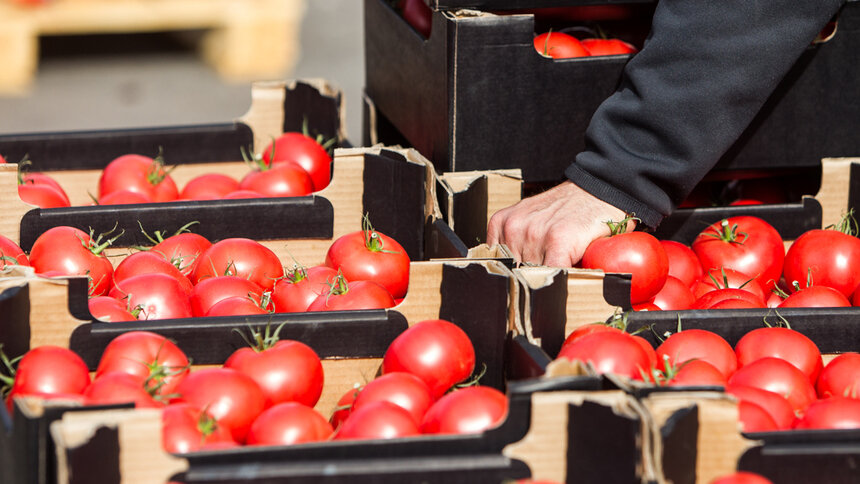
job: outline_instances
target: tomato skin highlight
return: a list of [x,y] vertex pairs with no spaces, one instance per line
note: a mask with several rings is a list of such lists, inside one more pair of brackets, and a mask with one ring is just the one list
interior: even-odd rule
[[427,411],[421,424],[421,432],[427,434],[468,434],[479,433],[499,425],[504,421],[508,412],[508,400],[505,394],[493,388],[480,386],[459,389],[442,397]]

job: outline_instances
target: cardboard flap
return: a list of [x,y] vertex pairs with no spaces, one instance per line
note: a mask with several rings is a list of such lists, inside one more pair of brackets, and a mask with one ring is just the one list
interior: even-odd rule
[[523,323],[523,330],[532,343],[538,344],[550,355],[554,356],[558,354],[565,337],[565,331],[567,316],[567,302],[568,296],[567,273],[561,269],[542,267],[522,267],[514,270],[521,287],[520,307]]
[[823,158],[821,164],[822,171],[820,189],[815,195],[822,208],[822,227],[837,224],[847,209],[854,207],[859,207],[857,197],[860,197],[860,177],[856,167],[860,161],[860,158]]

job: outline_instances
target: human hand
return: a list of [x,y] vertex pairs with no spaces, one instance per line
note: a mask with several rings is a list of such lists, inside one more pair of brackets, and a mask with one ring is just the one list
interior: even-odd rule
[[[512,252],[515,259],[519,261],[557,267],[571,267],[579,261],[589,244],[598,238],[607,236],[611,233],[606,221],[622,221],[627,215],[623,211],[595,197],[568,180],[551,189],[521,201],[494,214],[489,221],[487,244],[505,244]],[[628,231],[633,229],[635,222],[631,220],[628,224]]]

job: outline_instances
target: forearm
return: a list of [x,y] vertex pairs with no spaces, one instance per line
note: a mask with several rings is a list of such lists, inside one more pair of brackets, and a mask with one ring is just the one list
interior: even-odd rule
[[748,125],[781,80],[823,26],[838,10],[845,0],[769,0],[765,1],[733,0],[660,0],[655,11],[651,33],[643,48],[626,66],[618,91],[605,101],[596,112],[586,133],[586,150],[578,155],[566,174],[571,181],[598,198],[640,218],[647,225],[654,227],[673,210],[715,164]]

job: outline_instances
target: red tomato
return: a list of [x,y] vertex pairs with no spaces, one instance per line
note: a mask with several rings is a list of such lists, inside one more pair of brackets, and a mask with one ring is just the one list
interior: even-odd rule
[[325,148],[312,137],[296,132],[288,132],[279,136],[273,143],[269,145],[263,153],[263,161],[268,165],[278,165],[284,163],[294,163],[306,171],[312,179],[313,191],[319,191],[330,184],[332,159]]
[[229,275],[238,276],[252,281],[267,291],[271,290],[277,279],[284,277],[284,270],[278,257],[272,250],[253,240],[244,238],[228,238],[215,243],[201,254],[191,276],[191,280],[195,285],[205,278]]
[[742,471],[719,477],[711,481],[710,484],[774,484],[770,480],[757,474]]
[[434,399],[438,398],[456,384],[465,381],[475,369],[475,351],[469,338],[464,331],[453,323],[443,320],[426,320],[414,324],[394,339],[387,349],[382,361],[382,373],[403,372],[412,373],[420,378],[427,384]]
[[624,332],[621,330],[613,326],[602,323],[590,323],[579,327],[569,334],[563,343],[562,347],[566,346],[587,335],[600,332]]
[[158,408],[164,405],[155,400],[149,392],[144,388],[145,378],[122,372],[113,372],[97,376],[84,392],[85,404],[90,405],[105,405],[133,403],[136,408]]
[[677,366],[691,360],[700,360],[709,363],[719,370],[726,380],[737,368],[737,359],[734,351],[725,339],[713,332],[699,329],[688,329],[670,335],[656,350],[658,361],[665,361],[669,364]]
[[860,398],[860,354],[851,352],[839,355],[828,363],[820,373],[816,385],[817,394],[821,398],[827,398],[833,396],[837,396],[853,398]]
[[590,55],[589,51],[583,46],[577,38],[561,32],[547,32],[535,36],[533,43],[537,52],[546,57],[557,58],[565,58],[584,57]]
[[125,303],[113,298],[106,296],[99,296],[88,299],[88,306],[90,313],[96,321],[109,322],[134,321],[138,319],[136,316],[130,312],[128,307]]
[[713,310],[722,309],[748,309],[759,308],[763,307],[758,303],[755,303],[748,301],[740,299],[725,299],[713,305],[709,309]]
[[144,320],[151,320],[185,318],[189,318],[193,316],[188,292],[176,278],[161,273],[148,273],[130,277],[120,282],[110,291],[109,296],[122,301],[127,301],[128,307],[141,308],[137,319]]
[[70,201],[66,195],[49,185],[39,184],[20,184],[18,187],[18,194],[20,199],[26,203],[37,206],[42,209],[64,207],[70,207]]
[[314,350],[301,342],[281,339],[269,347],[266,341],[258,348],[242,348],[233,353],[224,364],[224,367],[236,370],[248,376],[255,381],[263,393],[265,408],[279,403],[293,401],[312,407],[317,403],[322,391],[324,379],[322,364]]
[[418,435],[420,431],[409,412],[397,405],[387,401],[371,402],[359,409],[354,409],[334,436],[335,440],[372,439],[388,439]]
[[393,298],[401,298],[405,296],[408,288],[410,259],[405,250],[397,241],[366,226],[365,230],[357,231],[340,237],[332,243],[326,255],[325,265],[341,272],[348,281],[373,281],[380,284],[386,288]]
[[132,204],[153,203],[152,198],[146,194],[125,189],[121,189],[109,193],[103,196],[99,197],[97,204],[100,205],[119,205]]
[[729,288],[730,289],[718,289],[705,294],[694,302],[690,309],[711,309],[717,304],[727,300],[741,300],[749,304],[744,307],[753,307],[764,308],[766,303],[757,296],[746,290]]
[[342,276],[338,275],[334,286],[331,290],[320,295],[308,306],[307,311],[359,310],[364,309],[383,309],[395,306],[395,302],[388,291],[381,285],[372,281],[356,281],[347,283]]
[[851,302],[842,293],[835,289],[821,285],[815,285],[806,287],[792,294],[780,303],[778,307],[851,307]]
[[306,269],[299,267],[287,274],[284,278],[277,281],[274,286],[271,296],[276,312],[282,313],[297,312],[304,312],[317,297],[328,291],[329,285],[334,283],[337,276],[336,270],[326,266],[317,266]]
[[203,316],[207,317],[240,316],[252,315],[271,314],[268,310],[262,307],[259,302],[248,296],[233,296],[218,301],[209,308]]
[[198,282],[193,288],[190,297],[193,316],[204,316],[211,307],[222,300],[233,297],[251,297],[258,301],[262,295],[264,291],[259,285],[242,277],[234,276],[219,276],[204,279]]
[[662,311],[662,309],[654,304],[650,302],[643,302],[645,303],[634,304],[630,307],[634,311]]
[[204,409],[221,425],[229,430],[234,440],[240,443],[244,442],[246,436],[253,422],[264,409],[265,398],[258,384],[247,375],[230,368],[204,368],[191,373],[178,385],[176,392],[180,395],[177,400]]
[[810,230],[796,239],[787,252],[785,264],[785,280],[790,283],[797,281],[801,288],[806,287],[809,278],[815,286],[826,286],[838,290],[846,297],[850,297],[860,283],[860,239],[837,230]]
[[34,348],[28,351],[19,362],[17,368],[10,395],[20,396],[36,394],[50,395],[59,394],[82,394],[91,381],[87,366],[79,356],[70,350],[56,346],[46,345]]
[[667,257],[669,265],[668,274],[681,280],[689,287],[693,285],[703,274],[703,270],[697,257],[690,247],[679,242],[664,240],[659,241],[663,247]]
[[355,399],[352,408],[356,410],[371,402],[383,400],[393,403],[407,410],[415,421],[416,425],[420,425],[425,414],[434,401],[429,388],[425,382],[417,376],[406,372],[392,372],[383,375],[367,383]]
[[398,6],[405,21],[425,38],[429,38],[431,33],[432,21],[432,11],[423,0],[399,0]]
[[680,365],[674,375],[670,374],[666,386],[726,386],[726,378],[721,371],[711,364],[702,360],[688,360]]
[[666,281],[663,286],[657,293],[651,302],[661,310],[685,310],[690,308],[695,301],[692,293],[687,285],[680,280],[671,276],[667,276]]
[[358,393],[362,390],[363,386],[356,385],[355,387],[349,390],[341,396],[337,403],[336,408],[330,420],[330,422],[335,430],[339,429],[343,422],[348,418],[351,413],[354,401],[357,397]]
[[150,251],[161,256],[179,268],[183,275],[189,278],[201,254],[212,245],[210,241],[201,235],[192,233],[180,233],[159,241],[150,250]]
[[769,413],[779,430],[787,430],[793,427],[796,417],[792,407],[786,398],[776,393],[762,389],[748,386],[738,385],[730,385],[726,388],[726,392],[734,396],[743,402],[750,402],[758,405]]
[[763,287],[752,277],[739,271],[723,268],[710,269],[693,287],[693,295],[697,299],[709,292],[719,289],[732,288],[745,290],[752,293],[762,300],[766,300],[766,293]]
[[648,356],[641,346],[627,334],[612,332],[598,332],[581,338],[563,348],[557,358],[565,358],[571,361],[580,361],[584,363],[592,363],[598,373],[611,373],[626,376],[632,379],[641,380],[643,371],[646,375],[650,367]]
[[96,371],[97,378],[106,374],[120,372],[127,373],[146,381],[144,386],[153,393],[166,396],[174,393],[178,384],[188,375],[190,363],[184,352],[168,339],[160,335],[144,331],[132,331],[116,337],[106,346]]
[[239,189],[239,182],[233,178],[227,175],[216,173],[210,173],[197,176],[188,181],[178,197],[185,200],[204,200],[221,199],[226,195]]
[[58,274],[74,276],[87,276],[90,280],[90,295],[96,296],[106,294],[112,284],[113,267],[111,263],[102,253],[110,242],[100,243],[101,236],[94,241],[87,233],[73,227],[59,226],[47,230],[36,239],[30,252],[30,262],[36,273],[41,274],[50,271],[54,271]]
[[110,162],[103,171],[99,180],[99,198],[115,191],[124,189],[146,195],[155,202],[175,201],[178,197],[178,191],[175,183],[164,167],[163,160],[160,156],[155,159],[140,155],[128,154],[119,157]]
[[444,396],[434,403],[427,412],[421,424],[421,433],[432,434],[466,434],[479,433],[497,426],[503,422],[508,412],[508,400],[505,394],[495,389],[488,387],[477,386],[459,389]]
[[823,366],[821,354],[815,343],[803,334],[787,328],[779,327],[768,327],[757,329],[749,332],[738,341],[735,347],[739,369],[761,358],[768,357],[780,358],[790,363],[802,371],[808,378],[811,384],[814,384]]
[[750,386],[773,392],[785,397],[789,402],[796,415],[801,415],[809,405],[816,397],[814,389],[805,375],[793,365],[782,359],[767,356],[740,368],[728,381],[731,386],[737,385]]
[[619,39],[586,38],[581,40],[581,45],[588,51],[591,56],[598,56],[617,55],[632,54],[637,52],[636,48],[630,44]]
[[738,404],[739,419],[743,432],[768,432],[780,430],[773,418],[764,408],[757,404],[747,401],[740,401]]
[[770,291],[779,279],[782,272],[785,254],[784,243],[778,232],[771,225],[759,218],[750,216],[739,216],[725,219],[712,225],[698,235],[691,246],[698,257],[704,269],[721,268],[732,269],[750,275],[759,282],[766,291]]
[[66,202],[66,206],[70,205],[68,197],[65,191],[59,183],[55,179],[48,175],[37,172],[27,172],[25,173],[20,173],[19,181],[19,185],[44,185],[52,187],[58,192],[59,192]]
[[860,428],[860,400],[852,398],[838,397],[839,396],[813,402],[806,410],[804,416],[797,421],[795,429],[855,429]]
[[655,368],[658,362],[655,350],[648,341],[644,338],[640,336],[636,335],[630,335],[633,340],[638,343],[643,350],[647,354],[649,365],[649,370]]
[[224,199],[246,199],[267,198],[267,196],[255,191],[249,190],[242,190],[240,189],[227,194],[222,197]]
[[291,197],[308,195],[314,191],[313,181],[308,173],[297,164],[283,163],[264,170],[255,170],[248,173],[240,182],[240,189],[253,191],[268,197]]
[[333,429],[330,423],[321,415],[312,408],[297,402],[287,402],[277,404],[261,413],[252,424],[246,439],[246,445],[287,445],[328,440],[333,435]]
[[2,235],[0,235],[0,269],[9,265],[30,266],[29,259],[17,243]]
[[190,295],[193,287],[189,279],[175,266],[169,262],[163,257],[151,251],[143,251],[134,253],[126,257],[118,264],[114,270],[114,283],[118,284],[131,277],[142,274],[158,273],[167,275],[176,279],[184,290]]
[[162,412],[162,445],[165,451],[169,453],[182,454],[206,449],[212,447],[222,448],[226,446],[237,445],[227,428],[218,425],[212,417],[198,408],[185,403],[177,403],[166,406]]
[[663,286],[668,275],[668,259],[662,246],[654,236],[643,232],[630,232],[597,239],[587,247],[582,259],[582,267],[589,269],[601,269],[605,272],[632,273],[630,301],[634,304],[650,300]]

